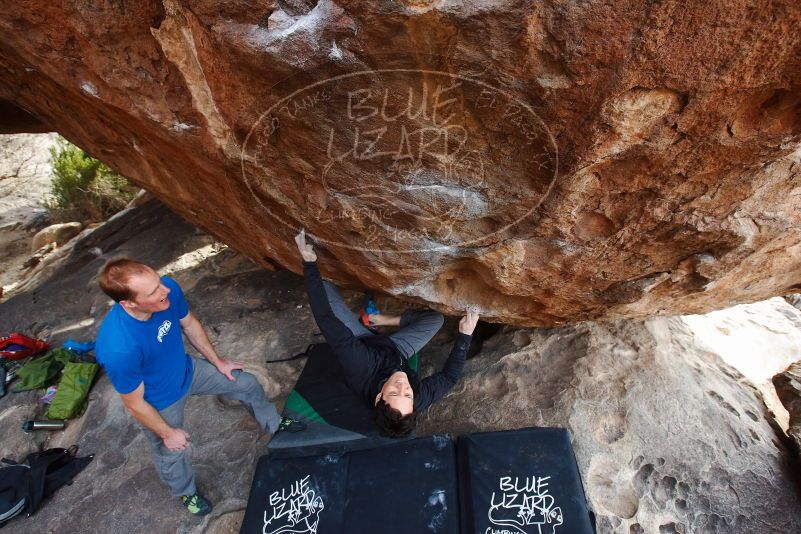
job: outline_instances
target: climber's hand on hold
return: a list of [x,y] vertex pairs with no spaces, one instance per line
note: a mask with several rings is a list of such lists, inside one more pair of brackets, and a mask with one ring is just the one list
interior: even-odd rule
[[459,325],[459,331],[464,334],[468,335],[472,335],[480,315],[476,311],[472,309],[468,309],[465,316],[460,320]]
[[302,229],[295,237],[295,241],[298,247],[298,249],[302,257],[303,261],[310,262],[317,262],[317,256],[313,249],[312,245],[306,242],[305,229]]

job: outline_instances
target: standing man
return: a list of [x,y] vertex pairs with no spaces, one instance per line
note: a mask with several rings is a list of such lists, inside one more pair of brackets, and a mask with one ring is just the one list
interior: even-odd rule
[[[95,350],[98,361],[104,368],[127,410],[138,422],[150,443],[152,458],[160,478],[181,501],[192,514],[205,515],[211,511],[212,505],[197,492],[194,475],[188,457],[189,434],[183,429],[185,405],[190,395],[219,395],[242,402],[264,431],[275,433],[284,425],[298,431],[297,422],[283,422],[254,375],[242,371],[242,364],[221,359],[211,344],[201,324],[190,311],[180,286],[171,278],[161,277],[147,265],[125,258],[110,260],[99,273],[99,284],[102,290],[116,302],[104,319],[98,331]],[[182,332],[205,359],[194,358],[185,353]]]
[[300,231],[295,240],[303,260],[304,281],[313,315],[323,335],[343,369],[348,387],[362,397],[374,410],[374,420],[381,435],[391,437],[406,437],[415,430],[417,415],[444,396],[456,383],[462,372],[473,332],[479,317],[471,310],[461,319],[455,344],[442,370],[422,380],[408,365],[408,359],[421,349],[436,333],[443,324],[443,316],[433,310],[404,312],[399,318],[376,314],[368,316],[373,325],[400,326],[399,330],[389,335],[377,335],[362,326],[341,298],[336,286],[322,279],[317,266],[317,257],[311,245],[306,242],[305,231]]

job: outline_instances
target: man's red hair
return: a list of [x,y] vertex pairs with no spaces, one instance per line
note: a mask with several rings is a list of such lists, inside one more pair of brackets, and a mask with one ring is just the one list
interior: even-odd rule
[[99,273],[98,280],[101,290],[116,302],[133,299],[135,296],[127,284],[132,276],[140,274],[147,274],[153,271],[150,267],[142,263],[124,257],[113,259],[106,263]]

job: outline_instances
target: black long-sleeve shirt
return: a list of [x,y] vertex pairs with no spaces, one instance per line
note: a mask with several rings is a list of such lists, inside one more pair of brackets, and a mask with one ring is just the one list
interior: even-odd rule
[[378,335],[356,337],[345,324],[336,317],[329,304],[317,263],[303,261],[304,281],[311,309],[317,324],[343,369],[348,386],[372,406],[384,381],[395,372],[399,370],[406,372],[414,394],[414,411],[423,410],[444,396],[456,383],[462,372],[471,339],[470,335],[459,333],[453,348],[442,370],[422,380],[409,366],[387,335]]

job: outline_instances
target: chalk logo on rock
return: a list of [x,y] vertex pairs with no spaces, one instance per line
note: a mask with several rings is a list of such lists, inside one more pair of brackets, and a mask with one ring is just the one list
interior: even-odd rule
[[[341,73],[341,65],[305,74],[299,82],[291,79],[273,88],[265,105],[266,110],[251,129],[240,150],[244,183],[266,216],[294,231],[303,226],[315,241],[356,250],[401,253],[437,252],[450,254],[455,247],[486,246],[514,235],[518,226],[528,228],[535,222],[532,216],[551,191],[558,172],[558,152],[554,138],[530,101],[519,90],[497,85],[465,73],[403,68],[389,68]],[[387,59],[387,68],[399,60]]]
[[171,322],[169,320],[165,320],[159,327],[158,330],[157,339],[159,343],[163,343],[163,338],[167,335],[170,330],[171,326]]
[[550,476],[510,477],[499,478],[499,491],[492,493],[488,515],[488,520],[495,526],[487,527],[483,534],[555,534],[559,526],[563,524],[563,515],[560,507],[555,506],[555,498],[549,493],[548,484]]
[[319,523],[319,516],[325,507],[322,497],[310,486],[309,481],[310,475],[306,476],[294,482],[287,488],[272,492],[269,496],[270,509],[265,509],[264,516],[263,534],[316,534]]

